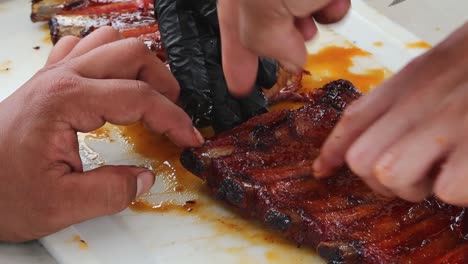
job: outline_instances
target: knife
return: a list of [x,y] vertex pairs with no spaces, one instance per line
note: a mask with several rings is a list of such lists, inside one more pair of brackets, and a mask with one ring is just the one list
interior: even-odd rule
[[393,2],[388,6],[390,7],[396,5],[405,1],[406,0],[393,0]]

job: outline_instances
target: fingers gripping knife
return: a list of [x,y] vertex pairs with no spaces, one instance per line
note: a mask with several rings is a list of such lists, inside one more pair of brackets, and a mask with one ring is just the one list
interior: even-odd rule
[[254,89],[250,95],[244,98],[235,98],[229,94],[222,67],[220,34],[215,0],[196,1],[192,0],[155,0],[155,7],[163,44],[166,50],[168,60],[171,70],[178,81],[181,88],[181,96],[182,108],[190,115],[195,126],[200,127],[212,125],[217,133],[231,128],[256,115],[267,112],[267,101],[260,87],[269,88],[275,84],[279,67],[276,62],[266,59],[259,59],[259,71]]

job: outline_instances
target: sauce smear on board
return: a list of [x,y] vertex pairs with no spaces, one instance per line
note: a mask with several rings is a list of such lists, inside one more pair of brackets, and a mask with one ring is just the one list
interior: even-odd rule
[[49,26],[48,24],[43,24],[41,27],[41,32],[42,30],[45,34],[45,35],[42,40],[43,43],[48,44],[52,44],[51,36]]
[[71,242],[75,242],[78,243],[79,247],[79,248],[84,250],[89,249],[89,247],[87,243],[82,239],[81,238],[80,236],[76,235],[72,238]]
[[380,47],[384,45],[384,43],[380,41],[376,41],[378,42],[374,42],[373,45],[377,47]]
[[433,46],[428,43],[424,41],[418,41],[420,42],[407,43],[406,46],[408,48],[414,48],[418,49],[416,48],[423,49],[428,49],[433,48],[431,47]]

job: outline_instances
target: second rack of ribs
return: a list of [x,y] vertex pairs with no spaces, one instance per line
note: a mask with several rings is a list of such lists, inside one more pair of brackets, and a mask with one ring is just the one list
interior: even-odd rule
[[348,169],[344,167],[331,178],[319,181],[313,177],[312,162],[317,156],[321,146],[339,119],[345,107],[361,95],[350,82],[339,80],[311,93],[312,102],[299,109],[273,112],[255,117],[243,124],[210,140],[201,148],[185,150],[180,157],[183,165],[193,173],[205,180],[214,196],[239,209],[241,214],[258,219],[297,243],[314,247],[325,258],[332,262],[361,263],[421,263],[429,261],[452,263],[464,263],[468,262],[467,219],[464,215],[465,209],[447,205],[434,198],[415,204],[396,199],[383,198],[375,194]]

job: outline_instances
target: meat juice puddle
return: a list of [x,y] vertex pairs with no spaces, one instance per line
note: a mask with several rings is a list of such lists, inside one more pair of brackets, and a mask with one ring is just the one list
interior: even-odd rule
[[[355,58],[366,58],[371,56],[372,54],[354,46],[344,47],[330,46],[322,49],[317,53],[309,55],[306,62],[305,69],[309,71],[311,75],[303,75],[302,88],[298,91],[305,93],[313,89],[322,87],[326,84],[337,79],[344,79],[350,81],[365,94],[377,86],[386,78],[391,75],[390,70],[383,68],[376,68],[366,69],[357,73],[351,70],[355,63]],[[301,107],[304,103],[286,102],[282,102],[271,107],[271,110],[294,109]]]
[[[149,201],[153,194],[149,194],[133,202],[129,207],[132,211],[142,213],[165,213],[192,214],[204,222],[211,223],[219,236],[231,235],[240,237],[254,246],[259,245],[265,246],[268,250],[264,252],[263,261],[270,263],[308,263],[320,261],[311,249],[301,249],[292,243],[269,231],[256,222],[243,219],[239,216],[219,216],[213,208],[224,207],[227,211],[231,211],[225,204],[210,197],[208,189],[204,185],[202,181],[184,169],[179,160],[179,155],[182,149],[175,146],[166,137],[149,132],[140,123],[125,127],[119,127],[120,133],[132,146],[134,151],[140,155],[152,161],[151,165],[157,176],[164,178],[166,185],[164,193],[184,193],[195,194],[196,199],[189,199],[182,203],[169,200],[155,203]],[[379,84],[391,73],[383,68],[370,69],[357,73],[350,70],[354,65],[354,57],[367,57],[372,54],[355,47],[341,47],[329,46],[314,54],[310,54],[305,68],[310,72],[311,76],[303,76],[301,92],[306,92],[312,89],[321,87],[331,81],[338,79],[346,79],[352,82],[365,93]],[[239,247],[224,249],[226,253],[234,254],[240,258],[241,263],[257,263],[246,254],[248,248]],[[300,103],[282,102],[272,107],[271,110],[288,109],[297,108],[304,105]],[[109,136],[105,129],[96,131],[90,135],[100,140]],[[201,131],[206,138],[214,135],[210,129]]]

